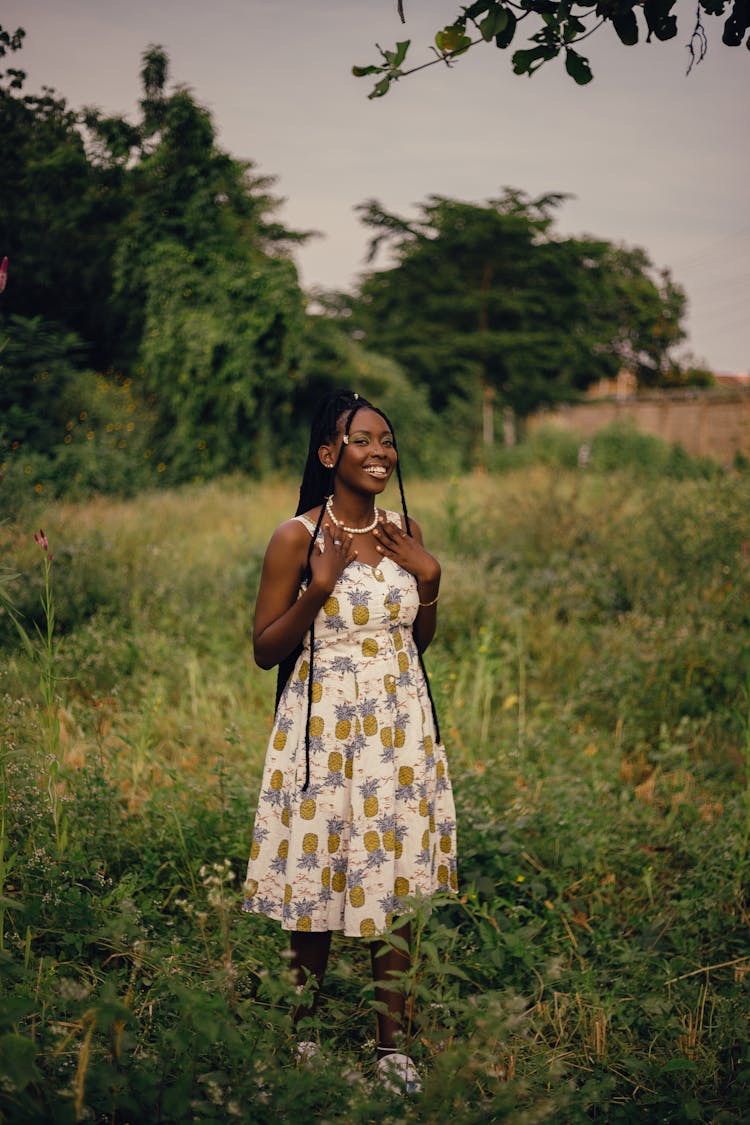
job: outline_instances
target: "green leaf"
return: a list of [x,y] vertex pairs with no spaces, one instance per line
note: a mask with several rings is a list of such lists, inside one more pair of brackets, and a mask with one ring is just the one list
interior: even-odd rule
[[512,63],[515,74],[522,74],[527,73],[530,75],[544,63],[557,55],[556,48],[549,46],[540,46],[532,49],[516,51],[512,57]]
[[508,23],[508,11],[499,5],[495,5],[488,13],[484,20],[481,21],[479,28],[483,38],[486,42],[490,42],[494,37],[502,32]]
[[507,16],[507,21],[503,30],[496,35],[495,42],[497,47],[503,49],[508,47],[513,39],[517,25],[517,19],[514,13],[509,9],[505,9]]
[[10,1033],[0,1036],[0,1072],[11,1085],[11,1089],[22,1090],[39,1077],[35,1064],[35,1059],[38,1053],[35,1045],[30,1039]]
[[399,67],[405,59],[410,44],[410,40],[401,41],[396,43],[396,51],[392,61],[394,68]]
[[674,1057],[666,1062],[660,1069],[661,1074],[665,1074],[679,1072],[686,1072],[695,1071],[697,1067],[695,1062],[684,1057]]
[[386,76],[378,82],[368,96],[368,99],[371,99],[384,96],[389,90],[392,79],[390,76]]
[[362,67],[358,66],[352,66],[352,74],[356,77],[361,77],[382,72],[382,67],[372,65]]
[[463,24],[454,24],[446,27],[436,33],[435,42],[439,50],[446,54],[457,54],[467,49],[471,44],[470,38],[465,34],[465,30]]
[[585,57],[579,54],[571,48],[566,48],[566,56],[565,65],[568,73],[578,85],[584,85],[590,82],[593,77],[588,61]]
[[612,23],[617,34],[622,43],[629,46],[634,45],[638,42],[639,35],[637,21],[634,11],[631,8],[626,10],[616,12],[612,17]]

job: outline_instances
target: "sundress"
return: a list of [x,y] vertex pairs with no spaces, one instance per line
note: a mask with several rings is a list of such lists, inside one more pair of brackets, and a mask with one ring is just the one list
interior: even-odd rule
[[[430,700],[411,629],[419,606],[415,578],[392,560],[384,557],[376,568],[356,560],[348,564],[316,618],[309,748],[309,785],[304,789],[306,769],[304,728],[307,712],[310,659],[309,632],[281,697],[267,751],[245,885],[244,910],[271,916],[287,930],[312,931],[343,930],[346,935],[370,937],[383,933],[408,907],[408,899],[457,889],[456,816],[444,749],[437,739]],[[304,517],[298,517],[313,535],[315,527]],[[400,516],[388,511],[387,518],[399,524]]]

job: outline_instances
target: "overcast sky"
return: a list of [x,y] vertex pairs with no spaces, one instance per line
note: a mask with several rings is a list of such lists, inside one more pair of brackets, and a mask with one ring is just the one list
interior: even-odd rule
[[557,190],[574,196],[560,208],[557,230],[565,234],[590,234],[646,249],[656,266],[670,268],[689,296],[688,348],[719,372],[750,369],[750,57],[744,48],[729,49],[720,43],[721,21],[708,18],[709,56],[686,78],[686,44],[694,20],[695,0],[677,0],[680,32],[672,42],[623,48],[608,26],[586,42],[595,80],[580,89],[554,61],[531,78],[513,76],[508,52],[479,46],[449,70],[442,64],[401,81],[385,98],[368,101],[369,80],[351,77],[351,65],[377,62],[376,41],[386,48],[411,37],[410,64],[427,61],[433,32],[457,13],[462,0],[405,0],[406,27],[398,21],[395,0],[88,0],[2,0],[2,25],[27,29],[26,46],[10,63],[28,70],[27,91],[53,86],[74,108],[89,105],[135,117],[141,53],[151,43],[164,45],[171,60],[171,82],[187,85],[214,116],[222,146],[277,177],[277,193],[286,199],[281,216],[289,226],[322,232],[296,255],[304,285],[342,288],[352,283],[361,269],[367,237],[352,208],[363,200],[376,197],[387,209],[412,214],[414,204],[433,193],[478,202],[499,194],[505,184],[535,195]]

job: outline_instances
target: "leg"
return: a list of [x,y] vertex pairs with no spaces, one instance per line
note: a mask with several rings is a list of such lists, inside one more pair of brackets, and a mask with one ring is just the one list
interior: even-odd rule
[[290,938],[292,958],[291,966],[295,984],[303,988],[309,979],[313,977],[314,993],[311,1001],[306,1005],[299,1005],[295,1010],[293,1016],[295,1026],[301,1019],[314,1016],[327,965],[331,941],[331,931],[303,932],[293,931]]
[[[405,1034],[406,983],[402,975],[408,972],[411,962],[410,951],[390,946],[384,941],[371,943],[371,958],[376,1000],[385,1008],[377,1013],[379,1053],[384,1053],[402,1049],[397,1045],[399,1035]],[[394,932],[396,936],[404,940],[409,946],[410,940],[410,927],[407,923]]]

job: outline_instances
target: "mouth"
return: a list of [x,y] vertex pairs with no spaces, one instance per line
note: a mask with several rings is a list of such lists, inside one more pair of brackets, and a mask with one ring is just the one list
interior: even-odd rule
[[388,470],[386,466],[378,465],[370,465],[365,467],[364,466],[364,471],[377,478],[385,478],[388,474]]

